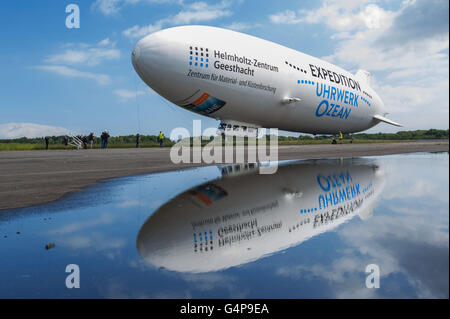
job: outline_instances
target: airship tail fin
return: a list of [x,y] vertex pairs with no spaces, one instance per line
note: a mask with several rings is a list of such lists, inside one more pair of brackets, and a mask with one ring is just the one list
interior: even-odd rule
[[402,125],[398,123],[388,119],[380,115],[374,115],[373,118],[386,123],[396,126],[402,127]]
[[371,76],[370,72],[363,70],[359,69],[355,75],[355,78],[362,82],[367,83],[370,87],[371,81]]

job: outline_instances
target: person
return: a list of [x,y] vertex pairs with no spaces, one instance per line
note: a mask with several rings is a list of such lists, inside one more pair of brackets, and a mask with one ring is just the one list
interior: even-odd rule
[[93,146],[94,138],[94,134],[92,131],[89,135],[88,140],[90,144],[90,147],[92,150]]
[[354,139],[353,134],[350,138],[350,143],[352,144]]
[[339,144],[342,144],[343,142],[343,135],[341,131],[339,131]]
[[83,149],[87,149],[87,144],[88,140],[87,136],[85,136],[83,135],[81,139],[83,144]]
[[63,143],[67,148],[69,140],[67,136],[64,136],[63,141]]
[[140,140],[140,134],[137,134],[136,137],[136,148],[139,148]]
[[101,143],[101,147],[103,150],[104,146],[104,132],[102,132],[101,136],[100,134]]
[[108,142],[108,140],[110,136],[109,132],[105,130],[105,148],[107,148]]
[[49,138],[47,135],[45,138],[45,145],[46,143],[45,149],[48,150],[49,142]]
[[101,136],[102,144],[101,148],[107,148],[108,140],[108,139],[110,136],[107,130],[105,130],[102,134]]
[[100,138],[101,138],[101,148],[104,149],[105,147],[105,141],[106,135],[106,131],[103,131]]
[[164,139],[164,134],[162,132],[161,130],[158,136],[158,140],[160,145],[160,147],[162,147]]

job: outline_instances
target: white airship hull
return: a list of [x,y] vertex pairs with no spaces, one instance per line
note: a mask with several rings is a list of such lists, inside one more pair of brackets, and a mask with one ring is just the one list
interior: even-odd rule
[[249,126],[270,128],[275,127],[283,130],[310,133],[319,133],[356,132],[365,130],[379,123],[387,113],[381,100],[370,86],[366,76],[360,74],[354,75],[338,67],[319,59],[268,41],[244,34],[220,28],[200,26],[187,26],[167,29],[152,34],[140,40],[133,50],[133,66],[144,82],[166,99],[188,110],[228,123],[242,123]]

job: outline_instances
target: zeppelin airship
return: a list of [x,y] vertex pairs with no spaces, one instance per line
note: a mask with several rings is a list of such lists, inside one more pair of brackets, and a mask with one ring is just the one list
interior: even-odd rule
[[315,134],[353,133],[368,129],[381,122],[398,126],[402,125],[386,118],[387,112],[383,102],[370,85],[370,72],[359,70],[355,75],[325,61],[278,44],[245,34],[221,28],[205,26],[182,26],[165,29],[149,35],[138,41],[132,52],[132,63],[137,73],[145,83],[164,98],[185,109],[220,121],[219,129],[227,131],[253,132],[259,128],[277,128],[282,130]]
[[384,186],[384,171],[376,162],[362,159],[349,159],[344,161],[334,160],[304,161],[287,163],[280,165],[276,174],[266,175],[259,174],[255,164],[235,164],[222,167],[222,177],[187,190],[160,207],[142,226],[137,237],[137,248],[140,255],[144,260],[153,266],[179,272],[201,273],[220,270],[249,263],[297,245],[313,237],[336,228],[356,216],[366,219],[372,215],[372,209]]

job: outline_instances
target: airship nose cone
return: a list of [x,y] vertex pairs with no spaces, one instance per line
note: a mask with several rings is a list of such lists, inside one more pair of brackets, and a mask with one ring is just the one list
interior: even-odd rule
[[132,54],[132,59],[133,63],[137,62],[139,60],[140,54],[140,43],[137,43],[133,49]]
[[140,76],[141,74],[141,72],[139,70],[139,62],[141,54],[141,41],[139,41],[134,47],[132,53],[132,58],[131,56],[133,66],[136,71]]
[[168,28],[170,29],[161,30],[146,36],[139,41],[132,50],[131,56],[133,67],[140,78],[150,87],[160,95],[172,102],[183,101],[188,97],[192,96],[194,92],[199,90],[197,81],[186,81],[186,76],[189,66],[189,53],[193,53],[188,49],[191,44],[191,40],[186,39],[186,30],[178,28]]
[[163,71],[161,64],[165,57],[165,47],[160,43],[164,43],[158,35],[153,34],[145,37],[138,42],[134,47],[131,56],[134,69],[144,82],[151,86],[151,84],[155,82],[155,77]]

